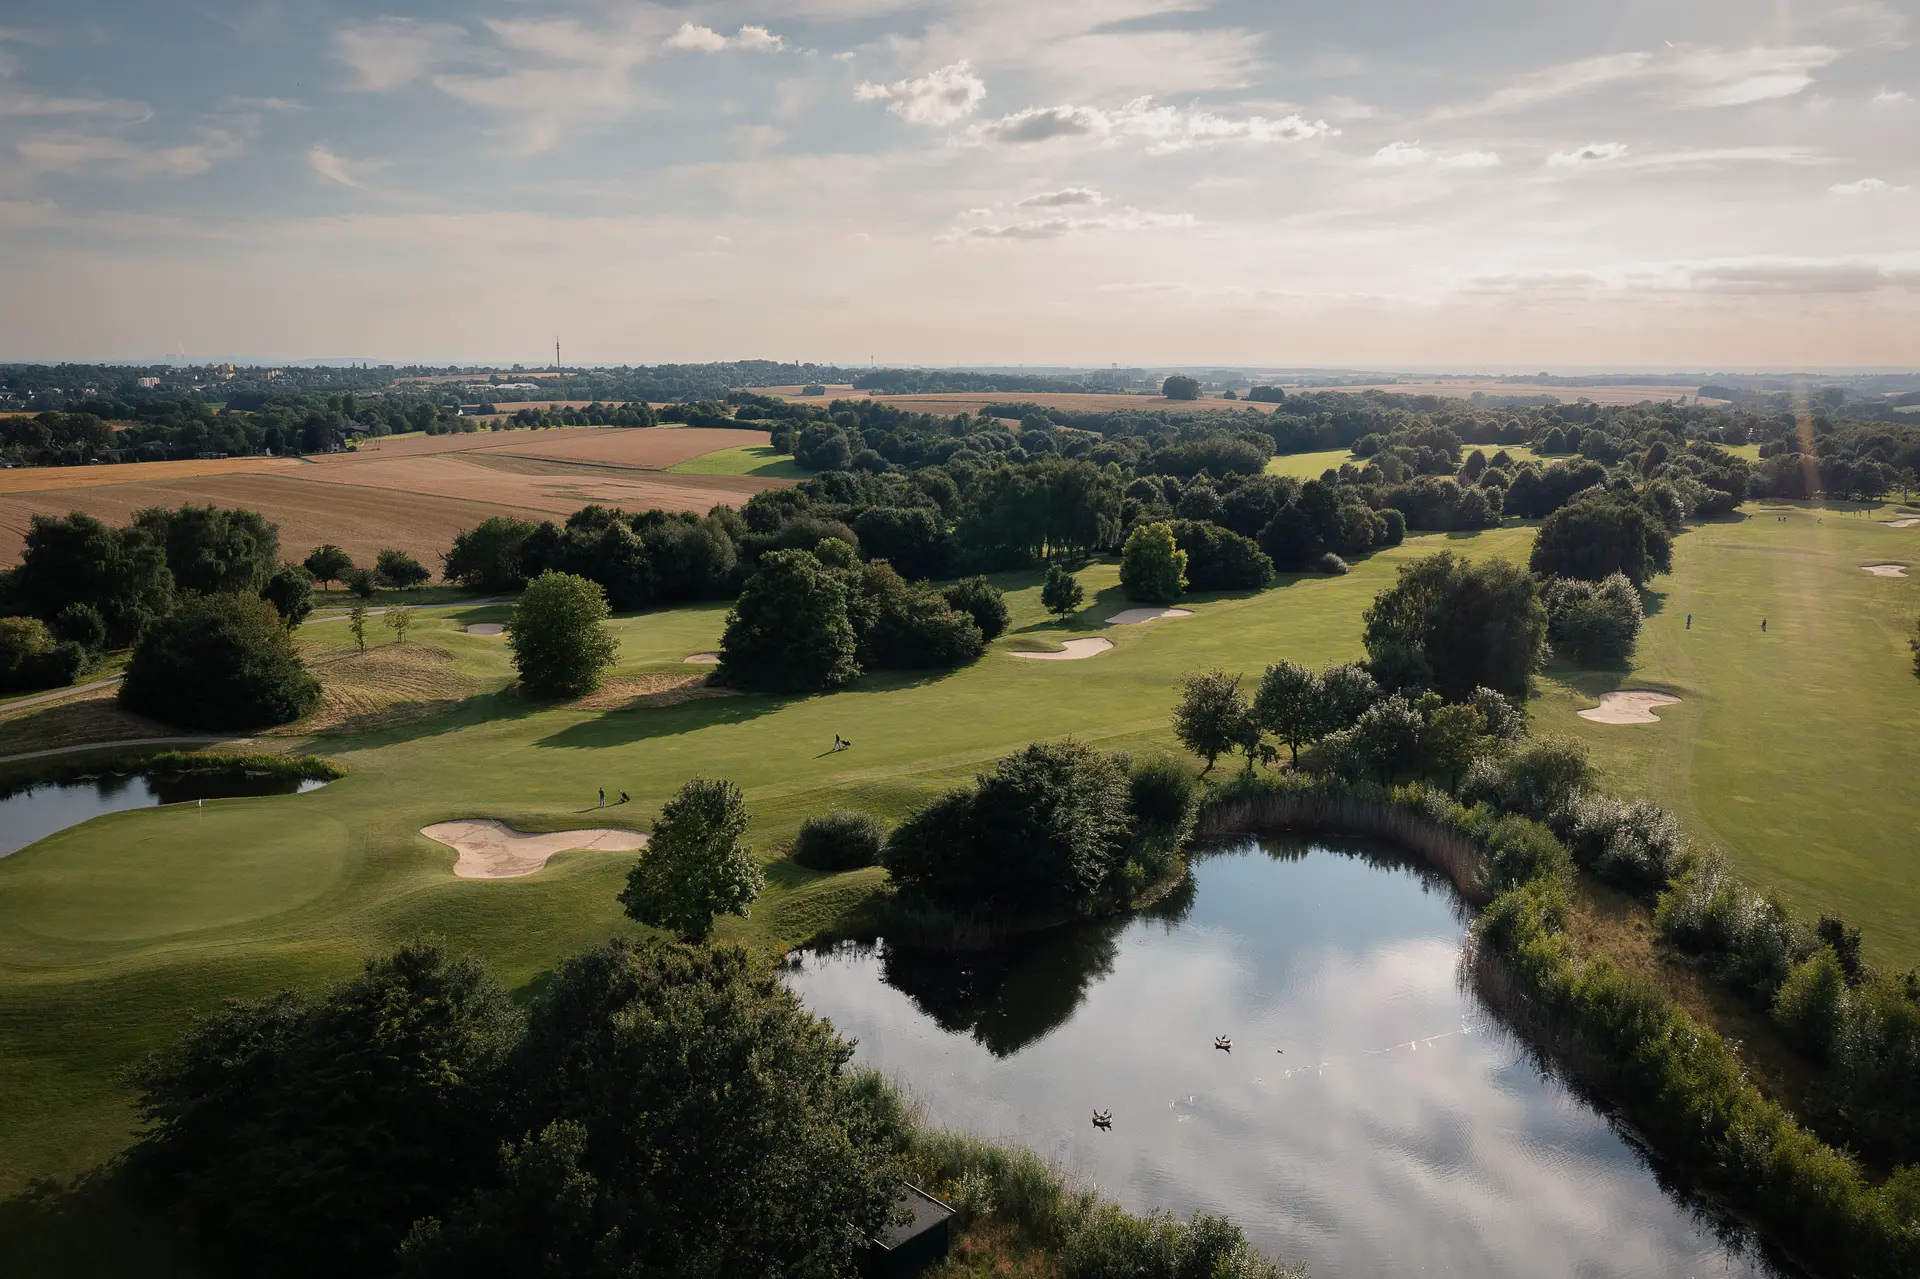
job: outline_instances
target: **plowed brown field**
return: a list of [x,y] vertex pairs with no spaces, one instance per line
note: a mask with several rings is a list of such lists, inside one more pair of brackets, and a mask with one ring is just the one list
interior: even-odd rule
[[119,524],[144,507],[208,504],[257,510],[280,525],[282,553],[296,559],[321,542],[337,543],[363,564],[385,546],[408,550],[434,568],[456,534],[497,513],[533,520],[562,517],[592,502],[641,511],[652,507],[703,512],[717,504],[739,505],[755,492],[790,482],[745,476],[666,475],[663,468],[720,449],[768,442],[764,432],[685,428],[569,428],[371,441],[363,451],[322,456],[309,461],[271,458],[0,471],[0,565],[17,561],[32,514],[80,511]]

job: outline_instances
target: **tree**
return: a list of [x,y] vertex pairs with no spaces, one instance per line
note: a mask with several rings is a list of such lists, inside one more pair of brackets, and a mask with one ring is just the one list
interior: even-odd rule
[[606,1279],[610,1276],[786,1276],[795,1279],[834,1279],[855,1273],[871,1239],[887,1221],[899,1180],[894,1157],[906,1130],[888,1095],[848,1069],[852,1049],[800,1002],[774,966],[738,948],[617,940],[567,960],[534,1001],[516,1056],[516,1102],[498,1161],[480,1160],[469,1175],[481,1183],[463,1203],[416,1228],[403,1247],[401,1273],[409,1279]]
[[1320,674],[1321,696],[1321,715],[1319,730],[1323,735],[1349,727],[1380,698],[1380,686],[1363,663],[1328,665]]
[[1084,588],[1074,574],[1058,563],[1049,566],[1042,592],[1042,603],[1048,612],[1063,620],[1081,607],[1084,597]]
[[1177,739],[1189,750],[1206,760],[1206,772],[1211,772],[1219,756],[1236,748],[1246,739],[1250,709],[1238,690],[1242,678],[1217,670],[1187,677],[1174,712],[1174,727]]
[[1255,542],[1215,523],[1183,519],[1174,522],[1172,528],[1178,547],[1186,556],[1187,589],[1194,591],[1234,591],[1263,589],[1274,577],[1274,564]]
[[450,550],[443,555],[443,576],[447,581],[489,591],[517,590],[525,584],[526,576],[521,560],[521,550],[527,539],[538,527],[531,522],[504,516],[494,516],[457,535]]
[[357,568],[350,571],[346,580],[352,592],[363,600],[371,600],[374,596],[377,585],[373,571],[363,568]]
[[0,691],[13,692],[65,686],[72,683],[88,661],[88,651],[73,640],[57,641],[53,633],[39,619],[30,617],[0,617]]
[[163,550],[177,590],[186,592],[258,594],[278,565],[278,527],[252,511],[185,505],[175,511],[157,507],[141,510],[133,516],[133,526],[145,530]]
[[997,762],[991,772],[976,776],[974,788],[951,791],[906,819],[889,838],[882,860],[902,893],[953,911],[1030,917],[1087,912],[1120,892],[1131,830],[1129,777],[1119,761],[1080,742],[1036,743]]
[[430,579],[431,572],[408,552],[392,548],[383,548],[378,552],[374,576],[377,583],[385,587],[406,589],[422,585]]
[[1426,771],[1445,779],[1449,792],[1458,790],[1460,779],[1479,751],[1486,724],[1479,710],[1469,702],[1440,703],[1435,697],[1434,704],[1423,708],[1425,721],[1420,732],[1419,753]]
[[172,608],[175,583],[164,550],[144,528],[116,529],[78,512],[62,518],[34,514],[30,519],[21,562],[11,575],[11,592],[18,607],[39,618],[53,618],[75,603],[95,607],[104,621],[111,645],[130,645],[152,620]]
[[1170,604],[1177,599],[1186,586],[1185,570],[1188,556],[1177,547],[1171,526],[1162,521],[1137,527],[1129,536],[1124,547],[1120,576],[1128,598],[1140,602]]
[[404,645],[406,633],[411,621],[411,612],[403,606],[395,606],[387,609],[383,616],[383,622],[395,635],[397,644]]
[[970,615],[981,632],[983,641],[989,643],[1006,631],[1010,621],[1010,614],[1002,591],[985,577],[976,575],[962,580],[946,588],[943,594],[950,607]]
[[548,571],[531,582],[514,607],[506,625],[507,636],[522,683],[536,694],[554,697],[578,696],[598,687],[604,670],[617,662],[618,642],[601,626],[609,615],[603,590],[598,584],[577,576]]
[[332,584],[343,580],[355,568],[351,556],[337,545],[329,543],[315,548],[305,559],[304,566],[314,579],[330,590]]
[[797,864],[814,870],[832,872],[848,870],[877,864],[886,839],[886,828],[879,819],[867,813],[833,809],[825,814],[804,819],[793,845],[791,856]]
[[389,1274],[395,1249],[415,1219],[447,1211],[474,1168],[487,1166],[496,1151],[504,1067],[520,1021],[504,991],[483,968],[428,942],[414,942],[366,964],[361,974],[316,1000],[288,991],[257,1002],[234,1001],[197,1021],[177,1045],[154,1056],[132,1073],[145,1130],[128,1158],[143,1183],[162,1191],[179,1225],[229,1273],[298,1276]]
[[804,691],[837,687],[857,678],[856,637],[848,612],[848,588],[844,580],[808,551],[784,550],[762,555],[757,573],[749,578],[727,620],[717,677],[723,682],[776,691]]
[[1534,577],[1501,558],[1474,564],[1443,551],[1402,567],[1395,585],[1379,594],[1366,612],[1364,639],[1373,676],[1386,687],[1404,689],[1431,688],[1449,700],[1463,700],[1481,685],[1512,696],[1524,696],[1544,650],[1547,620]]
[[313,609],[312,574],[302,565],[289,563],[281,566],[266,583],[260,594],[274,606],[289,631],[303,622]]
[[1174,375],[1163,380],[1162,395],[1166,398],[1172,400],[1191,401],[1199,398],[1200,384],[1192,376]]
[[1253,718],[1263,730],[1272,733],[1290,748],[1292,766],[1297,768],[1299,748],[1303,745],[1310,745],[1325,733],[1325,689],[1318,675],[1306,666],[1288,659],[1267,667],[1255,696],[1252,709]]
[[1623,574],[1634,586],[1642,586],[1655,574],[1668,571],[1671,565],[1671,537],[1663,525],[1636,501],[1598,492],[1567,504],[1546,517],[1537,534],[1529,565],[1536,574],[1600,581],[1615,573]]
[[1572,661],[1589,666],[1624,664],[1633,654],[1644,618],[1639,591],[1624,574],[1616,573],[1597,583],[1571,578],[1548,579],[1541,592],[1548,619],[1548,633],[1556,651]]
[[671,931],[686,942],[703,942],[710,936],[716,914],[746,916],[765,881],[760,865],[742,839],[749,820],[740,788],[728,781],[693,778],[664,806],[643,854],[631,870],[620,899],[630,919]]
[[366,638],[365,633],[368,611],[364,602],[357,600],[349,607],[347,618],[349,629],[355,640],[360,653],[364,654],[366,649]]
[[248,730],[289,722],[311,711],[319,700],[320,688],[300,660],[274,606],[259,597],[219,594],[186,597],[172,614],[150,626],[135,649],[118,697],[125,709],[175,725],[217,731]]

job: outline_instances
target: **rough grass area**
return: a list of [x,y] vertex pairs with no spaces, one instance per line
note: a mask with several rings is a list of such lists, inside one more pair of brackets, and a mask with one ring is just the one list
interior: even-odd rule
[[117,699],[117,683],[54,702],[12,710],[0,706],[0,755],[13,755],[94,743],[186,734],[198,731],[174,728],[120,709]]
[[799,480],[814,473],[801,466],[789,455],[778,452],[769,444],[756,444],[723,449],[681,462],[667,468],[671,474],[740,475]]
[[[648,704],[699,671],[681,659],[718,648],[727,605],[707,604],[615,619],[621,653],[605,703],[554,705],[517,695],[507,645],[460,628],[505,619],[507,607],[463,605],[417,613],[403,658],[374,618],[380,656],[350,657],[344,623],[303,626],[302,650],[374,719],[338,721],[317,746],[350,774],[314,794],[208,802],[201,827],[157,808],[105,816],[0,861],[0,1163],[0,1191],[81,1168],[124,1143],[131,1118],[113,1078],[123,1065],[229,995],[258,996],[287,983],[314,986],[348,973],[365,954],[426,929],[484,957],[509,984],[529,983],[574,949],[635,930],[614,902],[628,865],[625,857],[562,855],[534,876],[502,881],[456,880],[452,853],[417,834],[434,821],[493,816],[526,831],[577,825],[601,788],[630,792],[640,827],[689,776],[727,777],[744,787],[770,883],[749,919],[723,920],[718,935],[774,950],[833,929],[870,899],[882,872],[819,876],[779,859],[803,817],[833,807],[865,808],[890,820],[1029,741],[1075,736],[1105,748],[1171,747],[1169,715],[1183,674],[1216,666],[1253,675],[1281,656],[1314,664],[1360,656],[1361,613],[1402,563],[1437,550],[1525,558],[1533,531],[1515,525],[1483,533],[1419,535],[1336,578],[1288,577],[1266,593],[1183,600],[1196,614],[1175,624],[1107,628],[1103,620],[1126,606],[1111,562],[1081,569],[1088,605],[1061,624],[1044,614],[1038,573],[1004,575],[1013,624],[977,665],[958,672],[880,674],[833,695],[716,697]],[[1920,885],[1913,840],[1920,798],[1905,749],[1920,724],[1920,690],[1907,649],[1920,583],[1861,575],[1858,563],[1916,559],[1913,530],[1803,504],[1696,529],[1677,539],[1675,575],[1657,581],[1639,665],[1615,673],[1551,669],[1532,708],[1536,727],[1588,741],[1621,792],[1648,792],[1677,810],[1693,835],[1728,848],[1738,870],[1813,912],[1832,909],[1865,928],[1871,960],[1902,969],[1920,960]],[[1598,692],[1626,685],[1672,687],[1686,700],[1656,725],[1588,725],[1573,714]],[[1009,654],[1094,634],[1116,645],[1094,662],[1022,662]],[[832,752],[836,732],[855,746]]]

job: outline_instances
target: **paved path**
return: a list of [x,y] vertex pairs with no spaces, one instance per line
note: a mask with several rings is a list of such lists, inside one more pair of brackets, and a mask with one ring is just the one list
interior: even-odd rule
[[0,756],[0,764],[4,764],[112,748],[125,748],[166,745],[203,745],[225,743],[247,743],[252,739],[227,736],[169,736],[132,739],[113,740]]
[[114,675],[83,684],[64,687],[42,694],[0,704],[0,714],[63,699],[110,686],[120,681],[124,676]]
[[[368,617],[374,617],[392,610],[414,611],[435,609],[474,608],[489,605],[514,603],[516,597],[500,598],[433,604],[383,605],[368,604]],[[346,620],[350,613],[330,611],[324,615],[312,615],[301,625],[309,625]]]

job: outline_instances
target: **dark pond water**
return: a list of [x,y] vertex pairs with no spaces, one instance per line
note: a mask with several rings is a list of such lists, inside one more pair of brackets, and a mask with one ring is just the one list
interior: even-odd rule
[[[1456,980],[1465,925],[1449,889],[1385,857],[1304,845],[1266,845],[1198,859],[1191,890],[1150,917],[1064,930],[986,954],[955,956],[856,946],[796,958],[788,978],[807,1003],[858,1042],[856,1058],[900,1082],[934,1123],[1027,1145],[1131,1209],[1225,1213],[1276,1259],[1307,1262],[1316,1277],[1395,1275],[1626,1277],[1780,1276],[1747,1242],[1665,1190],[1646,1160],[1596,1111],[1537,1065]],[[1094,1108],[1112,1111],[1112,1131],[1092,1127]],[[1214,1048],[1215,1035],[1231,1037],[1231,1052]]]
[[6,856],[56,832],[106,813],[165,804],[234,797],[304,793],[326,784],[322,781],[269,777],[229,776],[154,776],[114,775],[57,782],[38,783],[0,797],[0,856]]

